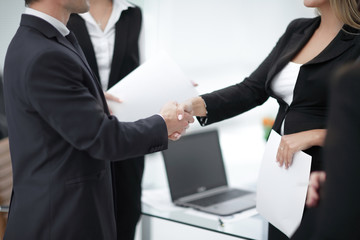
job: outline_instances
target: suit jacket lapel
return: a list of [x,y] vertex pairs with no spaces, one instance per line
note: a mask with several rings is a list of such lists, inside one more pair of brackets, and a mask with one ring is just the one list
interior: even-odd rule
[[296,32],[291,35],[287,45],[284,47],[287,49],[285,49],[283,54],[279,56],[279,58],[269,72],[266,84],[267,89],[270,89],[270,83],[271,81],[280,70],[284,68],[287,63],[293,59],[300,50],[304,47],[311,37],[319,25],[320,23],[320,19],[318,19],[302,32]]
[[91,69],[89,69],[88,64],[86,60],[65,37],[60,34],[61,33],[49,23],[42,19],[34,16],[24,14],[21,21],[21,25],[30,27],[36,29],[49,39],[52,39],[58,42],[78,55],[89,70],[91,74],[93,75]]
[[66,38],[61,35],[59,36],[57,36],[57,41],[61,44],[65,46],[70,49],[78,55],[86,67],[93,78],[95,86],[98,90],[98,91],[102,92],[103,91],[101,86],[100,85],[99,81],[98,81],[96,76],[89,65],[86,58],[84,57],[86,56],[78,52],[75,48]]
[[99,93],[97,97],[98,97],[102,100],[103,105],[106,112],[108,108],[103,94],[100,94],[103,92],[99,82],[98,81],[95,75],[88,64],[87,61],[75,48],[65,37],[61,35],[59,31],[52,26],[51,24],[40,18],[33,16],[24,14],[22,17],[21,21],[21,25],[30,27],[36,29],[40,32],[46,37],[55,41],[69,49],[79,56],[79,57],[89,72],[89,73],[92,77],[93,82],[95,86]]
[[312,60],[307,63],[306,64],[306,65],[311,64],[315,64],[331,60],[331,59],[335,58],[340,55],[352,46],[354,45],[354,41],[352,41],[356,35],[360,32],[348,26],[344,25],[342,30],[340,30],[340,31],[330,44],[317,56]]
[[81,47],[84,51],[84,53],[88,62],[88,63],[96,76],[98,81],[100,79],[99,74],[98,66],[95,53],[86,25],[85,21],[77,14],[73,14],[70,19],[68,23],[68,27],[74,32],[78,40]]
[[129,19],[127,16],[127,11],[123,11],[119,20],[116,24],[115,27],[115,44],[114,48],[112,64],[111,69],[109,80],[109,86],[111,86],[118,82],[121,79],[118,79],[120,74],[121,69],[122,63],[123,65],[124,57],[126,52],[127,44],[129,23]]
[[[320,23],[320,18],[316,21],[301,33],[293,33],[290,38],[285,51],[279,58],[269,72],[266,83],[266,89],[271,92],[270,85],[271,81],[279,71],[284,68],[287,63],[293,59],[296,55],[305,45],[309,40]],[[334,39],[320,54],[310,61],[303,65],[316,64],[323,62],[328,61],[340,55],[348,49],[354,44],[353,40],[355,35],[351,33],[358,33],[358,31],[350,27],[345,25],[343,28]]]

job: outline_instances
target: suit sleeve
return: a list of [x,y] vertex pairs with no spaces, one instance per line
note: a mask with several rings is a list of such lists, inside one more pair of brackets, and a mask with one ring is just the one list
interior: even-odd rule
[[102,104],[96,96],[96,90],[94,83],[89,74],[81,63],[79,59],[68,53],[57,50],[44,53],[39,53],[37,57],[33,60],[33,64],[28,69],[27,79],[25,87],[29,97],[29,101],[37,113],[64,139],[76,149],[88,152],[90,156],[99,159],[114,161],[142,155],[153,152],[162,150],[167,148],[167,130],[165,122],[158,114],[135,122],[119,122],[115,117],[105,114]]
[[265,85],[269,72],[274,63],[278,58],[279,54],[283,51],[287,43],[289,36],[302,25],[303,20],[297,19],[290,23],[282,37],[278,41],[270,53],[252,74],[241,82],[237,84],[215,91],[211,93],[202,95],[207,107],[207,118],[206,125],[236,116],[253,108],[264,103],[269,98],[269,94],[266,90]]

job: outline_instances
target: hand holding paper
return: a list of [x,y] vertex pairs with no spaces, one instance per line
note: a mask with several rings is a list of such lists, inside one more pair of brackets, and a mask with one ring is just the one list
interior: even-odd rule
[[295,153],[309,148],[313,146],[323,146],[327,130],[325,129],[314,129],[312,130],[304,131],[292,134],[284,135],[281,137],[281,141],[278,149],[276,159],[280,166],[285,165],[285,168],[289,168],[292,163],[293,157]]
[[159,112],[162,107],[167,103],[173,101],[181,102],[187,99],[198,95],[190,79],[184,74],[176,63],[165,53],[161,53],[150,59],[137,68],[109,90],[107,92],[121,99],[122,103],[111,101],[107,102],[116,117],[121,121],[135,121],[142,118],[148,117]]
[[294,154],[293,161],[291,168],[286,169],[279,166],[276,160],[276,156],[281,140],[281,136],[272,130],[265,149],[264,155],[260,169],[258,182],[257,185],[257,210],[263,217],[273,225],[284,233],[289,237],[293,234],[299,225],[303,214],[310,172],[311,162],[311,156],[301,151]]

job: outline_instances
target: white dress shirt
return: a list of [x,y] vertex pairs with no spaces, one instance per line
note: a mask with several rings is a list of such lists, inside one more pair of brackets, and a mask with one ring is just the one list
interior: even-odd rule
[[87,29],[89,33],[91,41],[93,45],[98,66],[99,73],[101,85],[103,90],[106,91],[108,87],[109,78],[110,74],[115,42],[115,24],[119,19],[122,12],[126,10],[130,7],[134,7],[133,5],[124,0],[113,0],[113,9],[107,24],[103,31],[89,12],[81,14],[79,14],[85,21]]

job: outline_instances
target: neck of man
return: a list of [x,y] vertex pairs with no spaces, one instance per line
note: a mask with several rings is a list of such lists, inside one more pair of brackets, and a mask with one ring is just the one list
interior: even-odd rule
[[83,13],[88,11],[89,9],[89,2],[88,0],[82,1],[74,1],[54,0],[43,0],[39,1],[36,1],[29,5],[29,7],[36,10],[44,13],[55,18],[61,22],[65,25],[66,25],[69,19],[71,13]]

